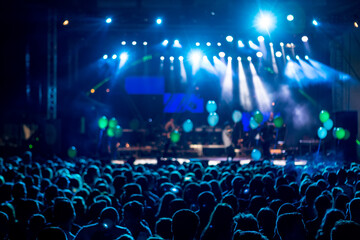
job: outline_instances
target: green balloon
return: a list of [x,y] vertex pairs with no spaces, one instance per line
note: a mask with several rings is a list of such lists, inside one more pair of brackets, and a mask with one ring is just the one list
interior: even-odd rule
[[122,126],[117,125],[115,129],[115,136],[118,138],[122,136],[123,130],[121,127]]
[[170,138],[173,143],[177,143],[180,139],[180,133],[176,130],[175,129],[172,133],[171,131]]
[[319,118],[322,123],[326,122],[330,117],[329,111],[328,113],[326,110],[322,110],[319,115]]
[[344,140],[348,140],[350,138],[350,134],[349,130],[345,129],[345,133]]
[[106,116],[103,116],[99,119],[98,124],[98,125],[100,129],[104,129],[106,128],[108,124],[108,120]]
[[110,137],[114,137],[115,135],[115,129],[113,128],[108,128],[107,131],[107,135]]
[[69,157],[71,158],[75,158],[77,154],[77,150],[76,147],[72,146],[68,149],[68,153],[67,151]]
[[344,138],[346,133],[344,129],[340,127],[336,129],[336,137],[340,140]]
[[263,115],[260,111],[256,111],[254,114],[254,120],[259,124],[261,124],[263,120]]
[[115,128],[116,127],[118,123],[116,119],[116,117],[115,119],[114,117],[110,119],[109,122],[109,128]]
[[279,116],[278,116],[274,118],[274,124],[276,128],[281,128],[283,126],[284,122],[283,118]]

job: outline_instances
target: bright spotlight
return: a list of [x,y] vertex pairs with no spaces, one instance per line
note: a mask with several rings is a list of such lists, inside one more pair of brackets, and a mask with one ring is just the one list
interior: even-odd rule
[[308,54],[307,56],[306,54],[304,58],[307,60],[309,60]]
[[108,55],[106,53],[104,56],[103,54],[103,59],[108,59]]
[[354,27],[357,28],[359,27],[358,22],[355,21],[354,23]]
[[269,32],[275,28],[275,24],[276,20],[274,15],[270,12],[261,11],[256,17],[255,20],[255,24],[258,30],[261,31]]
[[108,24],[112,22],[112,19],[110,17],[105,20],[107,22],[105,23],[109,23]]
[[211,46],[211,43],[209,42],[206,43],[207,46]]
[[240,40],[238,42],[238,47],[243,48],[245,46],[243,42]]
[[69,25],[69,19],[68,21],[67,19],[63,21],[63,26],[65,26]]
[[132,45],[136,46],[135,45],[138,43],[136,41],[132,41]]
[[282,53],[279,51],[278,50],[275,54],[277,58],[278,56],[278,58],[282,57]]
[[225,58],[225,53],[223,52],[219,52],[219,57],[223,58],[224,56]]
[[197,41],[195,45],[197,46],[200,46],[200,43],[198,42]]
[[230,35],[226,37],[226,41],[228,42],[232,42],[233,41],[233,37]]
[[166,38],[162,43],[163,46],[167,46],[169,42]]
[[283,47],[284,45],[284,43],[282,42],[280,42],[280,46]]
[[320,24],[317,22],[318,21],[314,19],[312,22],[312,23],[314,26],[318,26]]
[[263,36],[259,36],[258,39],[259,42],[263,42],[264,41],[264,37]]
[[116,59],[117,57],[116,53],[115,55],[114,53],[112,56],[112,59]]
[[179,59],[181,62],[182,60],[183,62],[184,58],[183,56],[179,56],[178,60]]
[[221,43],[219,42],[218,41],[217,46],[221,46]]
[[122,45],[126,45],[126,41],[122,41],[121,44]]
[[290,59],[290,56],[288,55],[287,54],[286,58],[289,62]]
[[273,43],[271,41],[269,44],[270,47],[273,47]]
[[144,46],[147,46],[148,44],[145,40],[143,43]]
[[174,39],[173,47],[180,48],[181,48],[181,45],[178,39],[176,39],[175,41]]
[[308,37],[307,36],[304,36],[301,38],[302,42],[306,43],[304,42],[308,42]]
[[156,22],[158,25],[162,24],[162,19],[161,18],[157,18],[156,21]]
[[263,57],[263,53],[259,51],[259,52],[256,53],[256,56],[259,58]]
[[121,52],[120,59],[122,61],[126,61],[128,58],[128,53],[124,52],[122,54]]
[[232,57],[230,55],[228,58],[228,61],[232,61]]
[[202,58],[203,61],[207,61],[208,59],[206,55],[205,54]]
[[179,44],[179,40],[174,40],[174,45],[178,45]]
[[294,20],[294,16],[292,14],[288,14],[290,15],[287,15],[287,20],[290,21],[290,22]]
[[162,55],[160,58],[161,61],[164,61],[165,59],[164,55],[163,57]]
[[297,55],[296,54],[296,59],[299,60],[301,58]]
[[172,63],[174,61],[174,57],[172,56],[169,57],[169,58]]
[[249,56],[248,55],[247,59],[249,62],[253,59]]
[[199,51],[194,51],[190,53],[190,59],[193,64],[197,64],[201,59],[202,55]]
[[240,61],[241,61],[241,57],[237,57],[237,60]]

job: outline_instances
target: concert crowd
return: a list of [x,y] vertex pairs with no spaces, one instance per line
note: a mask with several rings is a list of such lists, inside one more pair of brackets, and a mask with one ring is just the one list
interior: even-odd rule
[[244,165],[234,162],[225,161],[212,167],[205,161],[192,161],[180,164],[176,161],[161,161],[154,165],[134,165],[132,161],[121,164],[81,157],[72,160],[56,157],[45,159],[33,156],[31,152],[26,152],[17,156],[0,159],[0,239],[41,240],[96,240],[132,240],[162,239],[187,240],[245,240],[249,239],[270,240],[342,240],[360,239],[360,165],[356,163],[339,164],[335,163],[310,163],[306,166],[298,166],[289,160],[285,166],[277,166],[266,160]]

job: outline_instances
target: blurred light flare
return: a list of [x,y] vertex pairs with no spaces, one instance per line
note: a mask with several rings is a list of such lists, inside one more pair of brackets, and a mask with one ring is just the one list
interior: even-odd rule
[[166,38],[162,43],[163,46],[167,46],[169,42]]
[[244,43],[240,40],[238,40],[238,47],[242,48],[245,47]]
[[222,98],[225,102],[229,103],[232,101],[233,97],[233,82],[232,75],[233,77],[232,62],[232,57],[228,57],[228,60],[226,68],[225,75],[222,82]]
[[275,27],[276,21],[276,19],[272,12],[266,11],[260,11],[256,17],[255,18],[255,25],[259,32],[260,31],[265,32],[269,34]]
[[121,44],[122,45],[126,45],[126,41],[122,41]]
[[162,24],[162,18],[158,18],[157,17],[156,22],[158,25]]
[[104,54],[103,57],[104,60],[108,59],[108,55],[106,54]]
[[271,102],[268,94],[261,80],[256,71],[254,64],[251,62],[249,63],[254,87],[255,91],[255,95],[258,107],[260,111],[265,112],[270,111],[271,109]]
[[229,42],[233,42],[233,37],[230,35],[229,34],[226,38],[226,41]]
[[106,18],[105,22],[109,24],[110,22],[111,24],[112,20],[109,16],[109,18]]
[[242,106],[246,111],[250,111],[252,108],[252,104],[251,100],[250,93],[246,77],[242,62],[240,57],[238,57],[238,72],[239,90],[239,94],[240,102]]
[[287,20],[290,22],[294,20],[294,16],[292,14],[288,14],[290,15],[287,15]]
[[304,41],[304,43],[308,42],[308,37],[307,36],[303,36],[301,39],[303,43]]

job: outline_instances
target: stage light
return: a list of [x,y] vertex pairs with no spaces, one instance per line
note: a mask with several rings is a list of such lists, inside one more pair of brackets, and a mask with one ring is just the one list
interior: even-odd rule
[[162,43],[163,46],[167,46],[169,42],[166,38]]
[[106,53],[104,56],[103,54],[103,59],[108,59],[108,55]]
[[198,62],[200,62],[202,56],[201,52],[197,51],[192,51],[190,54],[190,59],[193,64],[198,64]]
[[278,56],[278,58],[282,57],[282,53],[279,51],[278,50],[275,54],[277,58]]
[[110,91],[109,87],[108,89],[107,87],[106,92],[109,93]]
[[182,47],[178,39],[176,39],[175,41],[174,39],[173,47],[180,48]]
[[115,55],[114,53],[112,56],[112,59],[116,59],[117,57],[116,53]]
[[297,55],[296,54],[296,59],[299,60],[301,58]]
[[314,26],[318,26],[320,24],[317,22],[318,21],[314,19],[312,22],[312,23]]
[[226,37],[226,41],[229,42],[233,42],[233,37],[229,35]]
[[248,55],[247,59],[249,62],[253,59],[249,56]]
[[143,43],[144,46],[147,46],[148,44],[145,40]]
[[156,22],[158,25],[162,24],[162,19],[161,18],[157,18],[156,21]]
[[209,42],[206,43],[207,46],[211,46],[211,43]]
[[241,61],[241,57],[237,57],[237,60],[240,61]]
[[219,57],[223,58],[224,56],[225,58],[225,53],[223,52],[219,52]]
[[307,56],[306,54],[304,58],[307,60],[309,60],[308,54]]
[[124,52],[120,54],[120,60],[122,61],[126,61],[128,58],[128,53]]
[[207,56],[205,54],[202,58],[203,62],[204,61],[208,60]]
[[290,15],[287,15],[287,20],[290,21],[290,22],[294,20],[294,16],[292,14],[288,14]]
[[174,40],[174,45],[178,45],[179,44],[179,40],[175,39],[177,40]]
[[308,37],[307,36],[304,36],[301,38],[302,42],[306,43],[304,42],[308,42]]
[[162,61],[164,61],[165,57],[163,56],[161,56],[160,59]]
[[92,94],[95,93],[95,89],[93,87],[90,91]]
[[280,46],[283,47],[284,45],[284,43],[282,42],[280,42]]
[[109,23],[108,24],[112,22],[112,19],[111,18],[107,18],[105,21],[107,22],[105,23]]
[[290,59],[290,56],[288,55],[287,54],[286,58],[289,62]]
[[292,46],[292,44],[288,43],[286,44],[286,48],[291,48]]
[[271,41],[269,44],[270,47],[273,47],[273,43]]
[[258,30],[260,31],[264,31],[268,33],[275,28],[275,24],[276,20],[274,15],[270,12],[261,11],[256,17],[255,20],[255,24]]
[[63,26],[67,26],[69,23],[69,19],[68,21],[67,19],[63,21]]
[[228,61],[232,61],[232,57],[230,55],[228,58]]
[[259,52],[256,53],[256,56],[259,58],[263,57],[263,53],[259,51]]
[[221,46],[221,43],[219,42],[218,41],[217,46]]
[[238,42],[238,47],[243,48],[245,46],[243,42],[240,40]]
[[355,21],[354,23],[354,27],[357,28],[359,27],[358,23]]
[[136,41],[132,41],[132,45],[136,46],[135,45],[138,43]]
[[197,41],[195,45],[197,46],[200,46],[200,43],[198,42]]
[[263,36],[259,36],[258,39],[259,42],[263,42],[265,40]]
[[174,57],[172,56],[169,57],[169,58],[172,63],[174,61]]
[[126,41],[122,41],[121,44],[122,45],[126,45]]
[[253,45],[254,43],[250,40],[248,41],[249,45]]
[[179,59],[181,62],[182,60],[183,62],[184,58],[183,56],[179,56],[178,60]]

